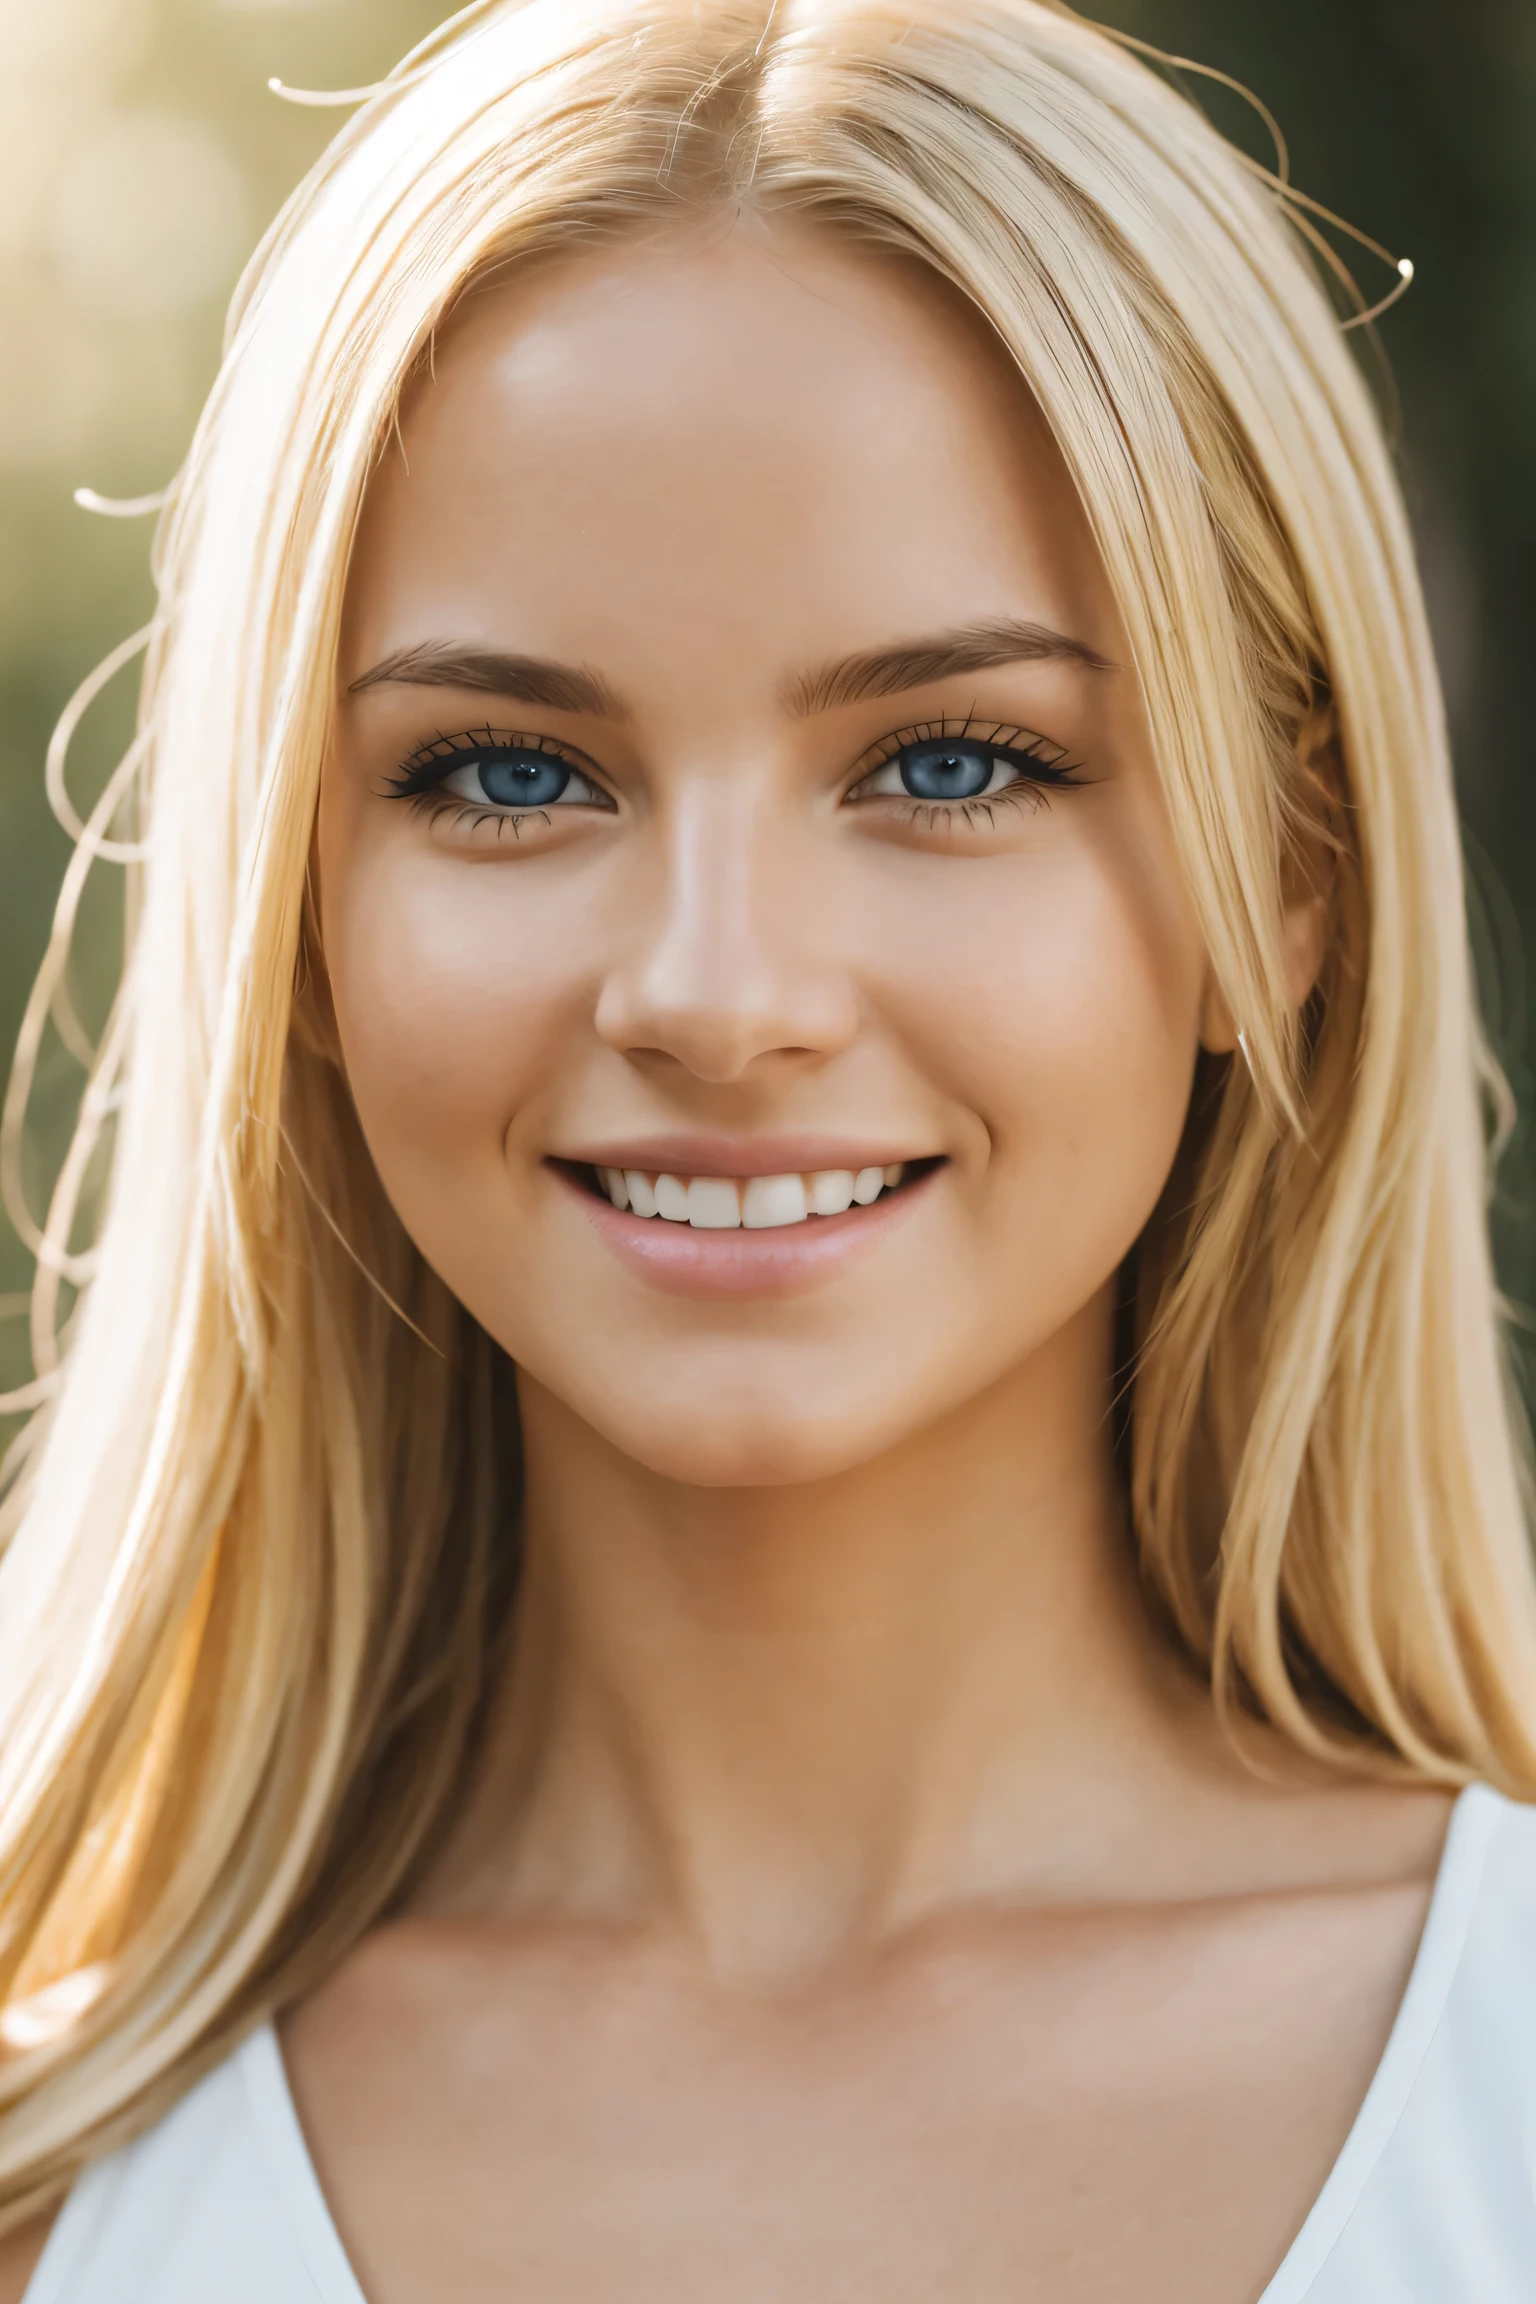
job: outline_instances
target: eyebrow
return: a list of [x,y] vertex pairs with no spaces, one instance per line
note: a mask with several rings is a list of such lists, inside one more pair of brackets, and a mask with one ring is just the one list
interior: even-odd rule
[[526,655],[457,642],[425,641],[394,651],[349,684],[349,693],[356,694],[386,684],[460,688],[499,696],[550,709],[617,720],[627,717],[627,707],[601,677],[586,668]]
[[1112,662],[1083,642],[1038,623],[1003,619],[966,625],[934,636],[851,655],[798,679],[788,693],[792,710],[802,716],[901,692],[953,676],[1019,662],[1072,662],[1096,673],[1114,669]]
[[[944,633],[847,656],[795,680],[788,691],[789,708],[800,717],[913,689],[945,678],[1019,662],[1071,662],[1097,673],[1114,669],[1110,661],[1082,641],[1035,622],[1002,619],[966,625]],[[628,707],[599,675],[584,667],[473,644],[433,640],[412,644],[392,652],[348,685],[352,695],[386,684],[458,688],[505,697],[531,705],[614,720],[628,718]]]

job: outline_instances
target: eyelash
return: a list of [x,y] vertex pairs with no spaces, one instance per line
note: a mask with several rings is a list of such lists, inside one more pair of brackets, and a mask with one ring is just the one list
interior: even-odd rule
[[[969,716],[914,725],[880,740],[859,762],[843,798],[861,807],[875,800],[904,799],[904,821],[931,829],[940,822],[993,823],[997,806],[1048,806],[1050,791],[1078,783],[1078,764],[1071,762],[1064,748],[1024,728],[998,723],[981,723]],[[583,756],[553,738],[495,731],[488,723],[484,729],[438,736],[418,747],[388,780],[388,793],[434,815],[451,811],[463,822],[513,826],[536,816],[548,821],[548,806],[532,803],[523,808],[441,794],[439,790],[453,772],[493,752],[541,755],[565,766],[606,800],[608,796]],[[924,798],[919,795],[874,794],[859,798],[861,788],[913,747],[941,742],[970,745],[1018,768],[1016,783],[972,798]]]
[[510,826],[518,838],[522,822],[537,817],[548,820],[549,806],[533,803],[521,808],[489,801],[478,802],[440,792],[448,776],[491,753],[536,754],[563,765],[607,799],[607,795],[590,763],[575,749],[546,736],[494,730],[488,723],[484,728],[450,736],[441,734],[418,747],[387,780],[388,797],[399,799],[434,817],[451,813],[471,827],[487,820],[500,828]]
[[[947,719],[911,726],[882,739],[859,763],[845,797],[855,805],[869,805],[858,798],[859,788],[914,745],[944,741],[970,744],[1018,767],[1021,772],[1017,783],[972,799],[927,800],[915,795],[904,795],[903,822],[932,829],[939,823],[993,824],[998,806],[1038,808],[1048,806],[1052,789],[1069,789],[1079,784],[1081,763],[1070,760],[1067,750],[1030,730],[1001,723],[983,723],[968,715],[964,720]],[[896,799],[897,795],[873,795],[874,799]]]

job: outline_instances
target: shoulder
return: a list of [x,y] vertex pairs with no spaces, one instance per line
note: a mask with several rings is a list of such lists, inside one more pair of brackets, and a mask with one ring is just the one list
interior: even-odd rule
[[1485,1784],[1475,1784],[1458,1801],[1457,1827],[1485,1846],[1490,1875],[1500,1886],[1536,1895],[1536,1803],[1511,1797]]
[[1456,1801],[1414,1967],[1381,2061],[1339,2159],[1267,2298],[1269,2304],[1355,2304],[1362,2298],[1477,2299],[1477,2304],[1527,2304],[1536,2254],[1536,2204],[1531,2175],[1531,2139],[1536,2133],[1536,1809],[1475,1784]]
[[9,2255],[0,2253],[0,2304],[208,2304],[292,2304],[315,2297],[294,2205],[293,2148],[268,2098],[281,2091],[280,2063],[271,2033],[264,2027],[251,2035],[189,2088],[164,2116],[130,2143],[90,2165],[77,2181],[49,2232],[33,2227],[12,2236]]
[[22,2304],[58,2212],[51,2211],[45,2215],[31,2221],[0,2239],[0,2304]]
[[1394,2045],[1402,2064],[1404,2130],[1439,2171],[1479,2169],[1483,2182],[1499,2167],[1505,2168],[1511,2197],[1521,2197],[1521,2229],[1536,2243],[1528,2165],[1529,2137],[1536,2132],[1536,1809],[1479,1785],[1462,1794],[1452,1818],[1445,1853]]
[[1462,1797],[1452,1822],[1439,1898],[1447,1905],[1444,1927],[1461,1935],[1455,1989],[1465,1997],[1498,2009],[1512,2036],[1536,2051],[1536,1806],[1512,1800],[1485,1786],[1475,1786]]
[[1501,2044],[1529,2065],[1532,2090],[1536,2093],[1536,1806],[1517,1801],[1481,1783],[1462,1792],[1451,1814],[1410,1986],[1410,1996],[1438,2010],[1437,2029],[1463,2042],[1476,2042],[1480,2053],[1497,2054]]

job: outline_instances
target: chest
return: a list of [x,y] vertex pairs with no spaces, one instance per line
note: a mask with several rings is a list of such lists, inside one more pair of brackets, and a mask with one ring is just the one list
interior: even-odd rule
[[1090,1922],[1028,1942],[946,1945],[853,1991],[789,2005],[699,1991],[664,1969],[554,1960],[395,1988],[375,1974],[368,2013],[344,1990],[289,2024],[288,2065],[318,2171],[370,2303],[502,2304],[780,2304],[789,2296],[921,2304],[963,2295],[967,2303],[1253,2304],[1285,2253],[1351,2127],[1400,1999],[1421,1908],[1415,1900],[1368,1914],[1346,1907],[1219,1931],[1174,1927],[1152,1943]]

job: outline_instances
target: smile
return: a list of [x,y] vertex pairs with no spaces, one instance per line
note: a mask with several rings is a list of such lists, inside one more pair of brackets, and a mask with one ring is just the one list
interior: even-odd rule
[[[834,1166],[838,1145],[783,1145],[771,1172],[740,1173],[763,1162],[763,1152],[745,1153],[722,1139],[690,1145],[680,1137],[673,1146],[606,1146],[610,1159],[556,1157],[548,1164],[611,1251],[645,1283],[671,1293],[713,1299],[786,1295],[824,1284],[904,1226],[948,1163],[942,1154],[882,1162],[858,1159],[852,1144]],[[789,1166],[798,1149],[803,1166]]]
[[617,1210],[707,1230],[772,1230],[843,1214],[853,1206],[870,1206],[886,1191],[900,1187],[908,1164],[900,1162],[857,1169],[832,1168],[748,1177],[690,1176],[602,1166],[593,1169],[598,1183]]

